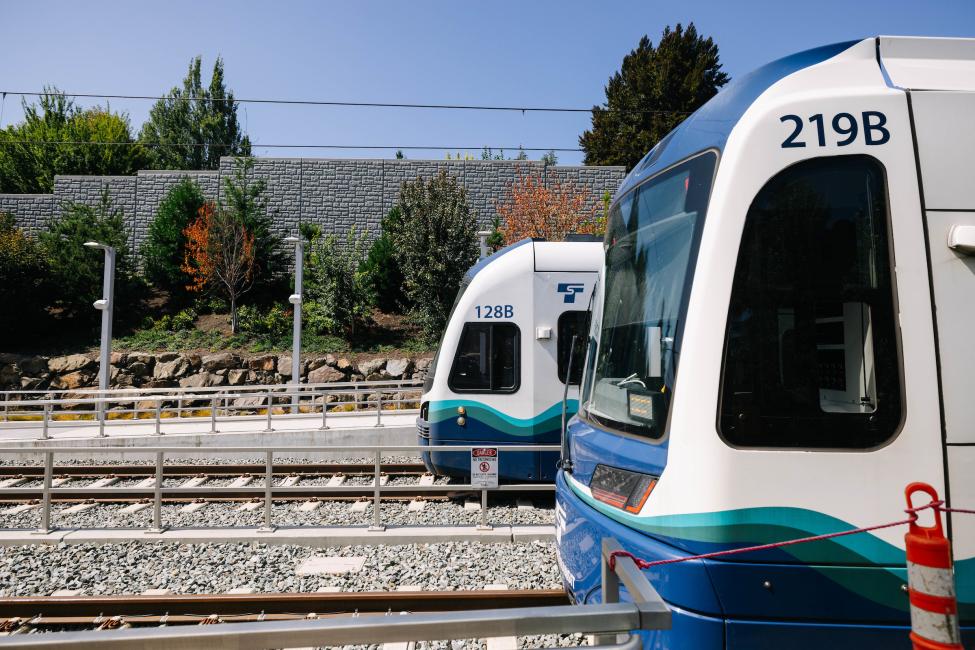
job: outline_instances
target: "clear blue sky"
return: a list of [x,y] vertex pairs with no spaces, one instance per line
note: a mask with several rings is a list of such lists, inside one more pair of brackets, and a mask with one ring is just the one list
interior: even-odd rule
[[[0,90],[26,91],[53,84],[68,92],[159,95],[181,81],[191,56],[202,54],[207,68],[218,54],[224,56],[228,83],[238,97],[470,104],[589,106],[602,102],[604,84],[644,33],[656,42],[665,25],[693,21],[701,33],[715,37],[725,69],[733,78],[777,57],[820,44],[879,34],[975,36],[975,1],[866,0],[778,1],[685,0],[681,2],[495,0],[491,2],[432,1],[236,2],[168,0],[164,2],[59,1],[49,2],[4,0],[0,2]],[[254,142],[278,143],[466,146],[476,156],[481,146],[573,147],[590,120],[586,114],[501,114],[486,112],[246,105],[239,114]],[[256,148],[257,155],[340,157],[392,156],[392,151],[269,151]],[[152,102],[114,101],[111,108],[127,111],[137,132]],[[22,119],[18,96],[6,97],[2,125]],[[443,158],[444,152],[407,152],[409,158]],[[582,154],[563,153],[560,163],[579,163]]]

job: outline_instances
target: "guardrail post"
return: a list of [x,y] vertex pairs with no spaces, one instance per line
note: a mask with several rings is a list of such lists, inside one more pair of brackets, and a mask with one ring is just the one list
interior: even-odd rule
[[49,437],[50,406],[51,404],[43,404],[43,420],[42,435],[42,439],[47,440]]
[[210,433],[217,433],[216,424],[216,411],[217,397],[214,395],[211,399],[211,428]]
[[265,468],[265,492],[264,515],[264,526],[257,528],[258,532],[265,532],[269,533],[275,530],[272,524],[272,501],[273,479],[273,451],[266,451]]
[[322,422],[319,430],[328,430],[329,428],[327,425],[327,400],[328,392],[326,389],[322,394]]
[[265,432],[269,433],[273,432],[272,421],[273,400],[271,391],[268,390],[266,399],[267,403],[267,413],[266,411],[267,420]]
[[488,493],[487,489],[481,489],[481,519],[480,523],[477,527],[478,530],[493,530],[493,526],[488,523],[487,507],[488,503]]
[[161,493],[163,482],[164,452],[156,452],[154,491],[153,506],[153,522],[151,527],[145,531],[148,534],[157,534],[161,533],[165,530],[162,524],[161,515]]
[[368,528],[369,531],[376,532],[381,532],[385,530],[385,526],[381,522],[381,491],[380,480],[381,458],[381,449],[377,449],[375,453],[374,472],[374,501],[373,506],[374,510],[373,517],[373,525]]
[[41,521],[39,527],[35,532],[37,534],[47,534],[51,532],[51,492],[53,476],[53,460],[54,452],[48,450],[44,455],[44,471],[42,499],[42,506]]
[[183,406],[183,401],[182,394],[180,394],[177,401],[177,418],[182,418]]
[[155,435],[162,435],[161,426],[161,421],[162,399],[158,398],[156,401],[155,416]]
[[99,437],[106,437],[105,431],[107,406],[106,399],[103,394],[100,394],[97,402],[99,425]]
[[8,403],[10,400],[10,393],[4,393],[4,405],[3,409],[4,415],[4,421],[9,423]]
[[378,393],[377,408],[377,421],[375,427],[384,427],[381,421],[382,409],[382,393],[381,388]]

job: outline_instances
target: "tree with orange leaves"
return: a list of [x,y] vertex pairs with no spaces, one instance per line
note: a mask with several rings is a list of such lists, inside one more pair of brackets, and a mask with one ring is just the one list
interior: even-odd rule
[[238,299],[253,286],[255,263],[254,237],[243,223],[229,211],[207,202],[200,209],[196,218],[184,231],[187,240],[182,270],[191,277],[191,284],[187,285],[188,291],[199,292],[207,290],[221,292],[230,303],[232,333],[238,333]]
[[512,243],[524,238],[542,238],[553,241],[563,241],[568,234],[576,233],[591,234],[602,234],[605,228],[605,220],[599,212],[588,189],[579,190],[573,183],[554,180],[547,182],[536,173],[524,174],[518,169],[518,177],[509,188],[503,200],[496,202],[497,213],[501,220],[500,231],[506,243]]

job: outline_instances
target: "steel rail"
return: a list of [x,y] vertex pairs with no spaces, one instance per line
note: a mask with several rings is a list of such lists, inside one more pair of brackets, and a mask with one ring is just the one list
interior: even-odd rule
[[0,610],[6,618],[53,617],[144,616],[174,614],[194,616],[264,614],[336,614],[358,612],[415,611],[433,612],[460,611],[472,609],[538,607],[568,604],[568,596],[563,589],[535,589],[531,590],[422,591],[414,592],[316,592],[229,594],[106,595],[86,596],[25,596],[0,598]]
[[[281,463],[272,465],[272,473],[276,475],[312,474],[333,475],[337,474],[352,475],[373,474],[374,468],[371,463]],[[144,477],[153,476],[155,472],[154,465],[57,465],[52,468],[55,475],[78,477],[78,476],[93,477],[109,476],[130,477]],[[195,476],[203,474],[215,476],[236,476],[262,473],[266,470],[264,464],[248,463],[242,464],[208,465],[180,464],[164,465],[163,470],[164,477]],[[0,475],[9,477],[20,476],[31,478],[44,477],[44,467],[40,465],[0,465]],[[389,474],[424,474],[428,471],[422,463],[386,463],[381,466],[381,472]]]

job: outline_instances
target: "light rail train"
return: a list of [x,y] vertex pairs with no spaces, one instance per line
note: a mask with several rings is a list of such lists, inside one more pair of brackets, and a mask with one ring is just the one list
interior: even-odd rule
[[[975,224],[975,40],[881,37],[824,46],[775,61],[735,81],[662,140],[630,173],[611,203],[602,280],[596,294],[578,413],[567,429],[566,457],[557,478],[556,532],[559,563],[566,587],[576,602],[600,601],[600,540],[614,536],[628,552],[648,560],[668,559],[903,520],[905,485],[925,481],[956,508],[975,507]],[[806,544],[654,567],[645,573],[673,609],[673,629],[648,634],[644,648],[910,648],[903,526]],[[963,639],[975,648],[975,516],[951,513],[948,518]]]
[[[478,262],[465,276],[433,364],[426,378],[417,425],[420,445],[559,444],[561,440],[562,404],[573,336],[577,342],[572,364],[574,384],[578,383],[588,329],[588,309],[597,274],[602,262],[602,243],[590,241],[549,242],[526,239],[509,246]],[[554,481],[559,452],[502,452],[499,457],[499,479],[510,481]],[[433,452],[424,454],[424,461],[434,474],[468,478],[472,456],[467,452]],[[578,401],[578,386],[570,385],[566,405],[568,415],[573,415]]]

